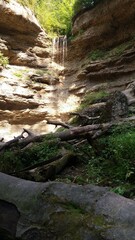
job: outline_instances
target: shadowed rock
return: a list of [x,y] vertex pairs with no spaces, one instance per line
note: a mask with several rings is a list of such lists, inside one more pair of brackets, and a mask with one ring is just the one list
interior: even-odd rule
[[6,240],[7,239],[11,237],[15,237],[16,233],[17,224],[19,219],[20,214],[15,205],[9,202],[2,200],[0,200],[0,238],[1,240],[4,239],[4,235]]
[[17,236],[24,240],[45,240],[43,239],[52,240],[58,239],[63,240],[67,239],[74,240],[107,240],[135,240],[135,201],[119,196],[114,193],[110,192],[108,188],[100,187],[91,185],[81,186],[73,184],[67,184],[54,182],[40,183],[23,180],[0,173],[0,198],[4,201],[8,201],[16,205],[20,213],[20,218],[17,227]]

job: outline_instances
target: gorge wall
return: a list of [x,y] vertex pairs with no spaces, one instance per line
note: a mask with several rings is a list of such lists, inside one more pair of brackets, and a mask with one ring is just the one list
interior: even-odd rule
[[74,40],[72,42],[73,45],[77,50],[78,55],[85,56],[90,50],[99,49],[106,49],[111,48],[118,45],[123,42],[135,37],[135,20],[134,16],[135,2],[132,0],[131,1],[127,0],[105,0],[100,2],[97,6],[90,10],[87,10],[82,14],[76,18],[74,22],[72,31]]
[[[70,70],[72,69],[72,77],[69,77],[70,79],[76,79],[74,85],[71,90],[77,93],[78,89],[83,85],[84,92],[102,90],[100,89],[105,89],[109,91],[118,90],[123,90],[132,82],[133,84],[135,77],[135,20],[134,16],[135,12],[135,2],[132,0],[103,0],[93,8],[84,12],[76,17],[73,24],[72,34],[72,38],[68,53],[68,61],[67,65],[72,66]],[[70,74],[67,70],[67,75],[69,76]]]

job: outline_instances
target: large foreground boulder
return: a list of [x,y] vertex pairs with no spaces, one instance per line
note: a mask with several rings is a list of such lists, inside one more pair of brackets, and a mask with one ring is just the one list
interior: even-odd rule
[[[43,183],[27,181],[6,175],[7,174],[0,173],[0,199],[16,206],[17,210],[20,214],[20,217],[17,226],[17,231],[16,235],[23,240],[27,239],[28,240],[54,240],[56,239],[63,240],[67,239],[74,240],[135,240],[135,202],[110,192],[108,188],[100,187],[91,185],[81,186],[73,184],[68,184],[53,182]],[[2,225],[2,221],[0,221],[1,227],[7,230],[6,226]],[[0,220],[1,219],[1,212],[0,215]]]

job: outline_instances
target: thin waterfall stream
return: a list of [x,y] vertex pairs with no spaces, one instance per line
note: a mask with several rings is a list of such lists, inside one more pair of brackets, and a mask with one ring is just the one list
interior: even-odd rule
[[52,43],[52,68],[58,73],[59,77],[59,84],[57,85],[57,89],[55,92],[55,100],[54,105],[55,111],[57,108],[57,115],[59,115],[62,121],[67,121],[69,118],[69,114],[67,113],[74,111],[78,105],[79,99],[79,97],[75,95],[71,92],[69,92],[70,82],[67,81],[67,78],[65,78],[65,64],[67,60],[68,55],[67,36],[65,35],[61,36],[60,36],[53,38]]
[[61,36],[53,38],[52,45],[52,62],[55,62],[59,64],[64,67],[65,63],[65,60],[67,56],[67,36],[65,35],[66,36]]

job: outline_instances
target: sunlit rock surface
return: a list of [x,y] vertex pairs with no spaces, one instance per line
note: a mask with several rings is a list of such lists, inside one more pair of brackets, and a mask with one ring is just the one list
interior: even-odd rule
[[[31,129],[34,133],[44,133],[52,131],[55,129],[55,126],[46,124],[46,119],[59,119],[64,121],[69,118],[68,113],[69,112],[75,109],[78,102],[78,97],[71,94],[68,94],[68,90],[63,88],[63,86],[59,80],[59,76],[48,70],[44,69],[37,69],[25,67],[13,66],[9,65],[7,68],[0,72],[0,133],[0,137],[4,137],[5,139],[9,139],[16,135],[20,134],[23,128]],[[41,80],[39,81],[34,81],[32,76],[35,76]],[[41,82],[45,79],[47,80],[47,84]],[[57,81],[54,80],[57,79]]]
[[8,57],[11,64],[21,65],[25,65],[35,67],[40,66],[45,67],[50,61],[50,48],[51,42],[48,38],[46,33],[42,29],[33,13],[26,7],[24,7],[15,1],[14,0],[8,1],[1,0],[0,3],[0,51],[4,53]]
[[[8,1],[0,1],[0,13],[2,17],[0,19],[0,49],[5,55],[9,57],[10,64],[14,64],[3,70],[0,74],[0,123],[1,137],[13,137],[13,135],[20,134],[23,127],[28,128],[35,132],[44,132],[54,130],[55,127],[51,125],[46,125],[46,119],[48,118],[66,121],[69,119],[69,112],[75,111],[79,104],[85,93],[90,92],[95,92],[104,90],[111,92],[117,90],[124,91],[129,83],[135,82],[135,55],[133,38],[134,34],[134,1],[130,1],[126,0],[122,1],[111,0],[99,4],[93,9],[84,13],[76,18],[73,27],[73,33],[75,38],[71,42],[68,42],[68,51],[66,50],[64,65],[62,65],[53,61],[58,54],[52,56],[53,50],[52,43],[40,26],[34,15],[29,9],[25,8],[12,0]],[[88,56],[90,52],[98,48],[105,50],[109,47],[116,46],[121,43],[127,44],[123,51],[118,54],[110,55],[114,52],[110,53],[109,57],[103,58],[98,58],[93,61]],[[127,99],[129,104],[134,103],[135,99],[134,93],[131,100]],[[119,45],[115,52],[119,51]],[[114,27],[116,24],[116,30]]]

